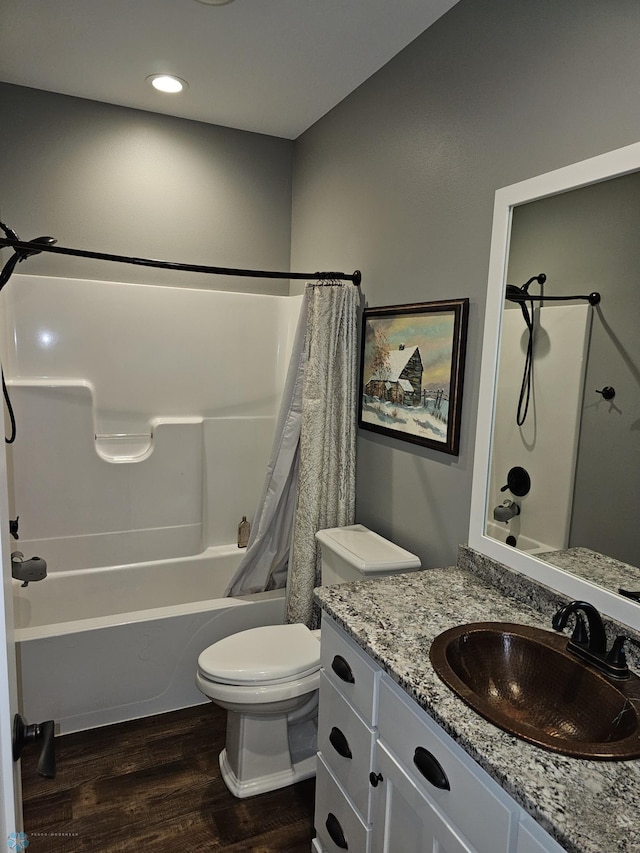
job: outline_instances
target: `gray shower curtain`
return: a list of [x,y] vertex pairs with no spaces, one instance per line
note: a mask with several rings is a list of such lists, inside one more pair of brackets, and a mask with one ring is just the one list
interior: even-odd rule
[[312,627],[316,619],[311,592],[319,582],[319,551],[314,533],[320,529],[353,523],[355,512],[355,455],[357,372],[357,312],[359,304],[359,289],[352,285],[322,283],[306,287],[263,493],[255,516],[247,552],[227,590],[228,596],[288,586],[287,622],[304,622]]
[[302,622],[310,627],[317,627],[318,613],[312,602],[312,589],[320,583],[319,547],[315,537],[316,530],[353,524],[355,512],[355,464],[357,369],[357,310],[359,302],[358,289],[352,286],[315,287],[309,306],[309,345],[304,377],[298,493],[288,586],[287,622]]

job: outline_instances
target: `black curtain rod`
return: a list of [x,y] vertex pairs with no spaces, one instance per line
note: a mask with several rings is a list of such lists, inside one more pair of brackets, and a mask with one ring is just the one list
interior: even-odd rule
[[309,273],[302,273],[241,269],[209,266],[140,258],[74,249],[45,244],[37,241],[24,241],[0,237],[0,247],[12,247],[18,255],[23,254],[23,259],[37,253],[46,252],[136,265],[180,271],[235,276],[280,279],[311,280],[342,280],[349,281],[358,286],[361,282],[361,273],[358,269],[351,274],[330,271]]
[[[599,292],[593,292],[587,295],[567,295],[569,296],[556,295],[549,296],[544,294],[543,287],[548,278],[544,272],[531,277],[520,287],[506,283],[505,292],[505,299],[517,303],[523,304],[527,302],[586,300],[593,306],[597,305],[601,300],[601,296]],[[533,295],[528,292],[530,286],[534,281],[541,286],[541,295]]]
[[531,301],[537,302],[558,301],[581,300],[586,300],[593,306],[597,305],[601,300],[601,296],[599,292],[593,292],[587,295],[569,295],[565,296],[559,295],[552,296],[546,295],[540,295],[538,296],[525,293],[518,295],[514,293],[504,297],[509,301],[520,303]]

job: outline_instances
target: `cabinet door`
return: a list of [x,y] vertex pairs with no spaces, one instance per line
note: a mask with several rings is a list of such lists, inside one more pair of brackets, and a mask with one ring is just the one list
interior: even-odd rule
[[376,770],[381,776],[376,797],[376,809],[372,832],[372,853],[475,853],[475,850],[444,814],[431,802],[422,793],[379,740],[376,746]]
[[523,815],[520,824],[518,836],[517,853],[562,853],[563,848],[549,835],[528,815]]

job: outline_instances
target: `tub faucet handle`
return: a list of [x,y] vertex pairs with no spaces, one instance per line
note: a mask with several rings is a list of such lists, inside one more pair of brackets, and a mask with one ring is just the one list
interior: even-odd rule
[[13,760],[18,761],[26,744],[40,740],[43,740],[41,752],[37,767],[39,774],[49,778],[54,778],[56,774],[56,763],[54,741],[54,734],[55,724],[53,720],[48,720],[38,724],[26,724],[19,714],[15,714],[13,726],[13,737],[12,742]]

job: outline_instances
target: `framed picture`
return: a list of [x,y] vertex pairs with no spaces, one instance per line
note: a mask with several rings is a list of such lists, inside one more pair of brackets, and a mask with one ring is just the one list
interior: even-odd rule
[[364,429],[425,446],[454,455],[458,454],[469,299],[461,299],[368,309],[364,311],[363,324],[360,381],[359,426]]

